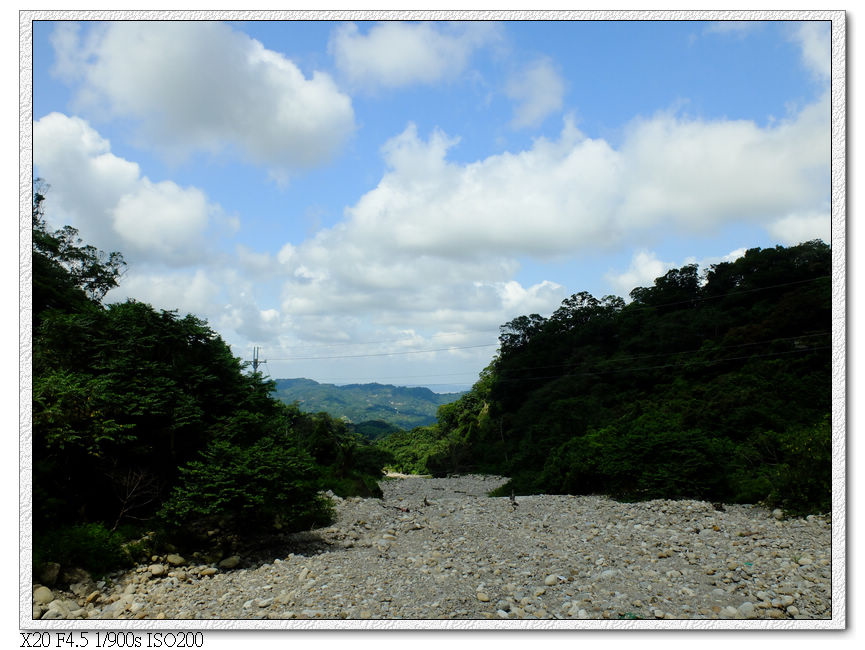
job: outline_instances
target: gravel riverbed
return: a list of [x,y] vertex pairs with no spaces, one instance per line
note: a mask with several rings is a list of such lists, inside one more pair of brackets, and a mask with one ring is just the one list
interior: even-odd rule
[[708,502],[660,500],[623,504],[604,497],[545,495],[490,498],[485,495],[506,480],[490,476],[464,476],[442,479],[412,477],[382,481],[384,499],[335,498],[337,519],[333,526],[295,535],[285,553],[263,562],[241,557],[209,565],[190,564],[178,556],[156,557],[153,563],[113,577],[109,584],[72,585],[72,593],[34,586],[34,618],[223,619],[831,619],[831,522],[825,517],[781,519],[765,508],[743,505],[714,506]]

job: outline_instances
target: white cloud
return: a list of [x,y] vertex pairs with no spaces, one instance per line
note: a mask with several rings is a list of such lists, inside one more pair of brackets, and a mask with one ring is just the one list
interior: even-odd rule
[[809,206],[821,205],[828,199],[829,185],[830,136],[828,95],[788,120],[764,129],[749,121],[717,121],[687,120],[663,114],[650,119],[636,121],[630,128],[620,151],[622,162],[622,202],[618,212],[619,221],[628,228],[661,224],[702,233],[721,223],[739,220],[763,223]]
[[188,258],[192,253],[188,250],[182,250],[185,245],[198,240],[206,229],[208,220],[206,199],[203,193],[195,188],[182,189],[170,180],[154,184],[144,177],[135,192],[121,197],[113,212],[115,230],[134,248],[143,252],[160,251],[180,252],[182,257]]
[[769,224],[768,229],[771,235],[777,238],[779,242],[788,245],[794,245],[819,238],[825,242],[831,242],[831,215],[825,212],[816,211],[807,213],[795,213],[787,215]]
[[220,307],[221,286],[203,268],[192,272],[188,271],[171,273],[164,272],[146,273],[131,272],[125,276],[121,284],[110,292],[106,298],[107,302],[116,302],[131,298],[153,305],[157,309],[173,310],[182,307],[183,311],[203,316],[214,315]]
[[831,23],[827,21],[817,22],[804,21],[795,24],[792,35],[792,40],[800,46],[804,65],[818,81],[828,81],[831,73],[831,50],[830,35]]
[[563,105],[564,81],[549,60],[543,59],[525,68],[511,78],[506,87],[506,95],[516,102],[513,119],[510,125],[514,128],[538,127],[548,116],[561,110]]
[[660,261],[654,252],[643,250],[634,253],[628,270],[620,273],[610,272],[605,275],[605,279],[616,289],[616,294],[627,297],[635,287],[652,287],[655,279],[662,276],[669,270],[675,267],[675,263]]
[[716,257],[708,257],[698,260],[692,256],[679,263],[660,261],[655,252],[642,249],[637,251],[633,254],[628,270],[621,272],[611,271],[605,274],[604,278],[614,289],[616,294],[628,299],[630,292],[636,287],[652,287],[656,279],[665,275],[669,270],[696,263],[701,274],[708,270],[712,265],[724,262],[732,262],[743,256],[746,252],[746,248],[739,248],[725,255]]
[[719,34],[732,35],[743,38],[754,31],[758,30],[761,26],[761,21],[728,20],[711,21],[704,29],[704,34],[710,34],[714,33]]
[[333,31],[328,47],[340,72],[353,85],[370,89],[381,87],[397,87],[415,84],[429,84],[454,78],[465,69],[473,51],[497,38],[497,29],[493,24],[481,22],[448,23],[383,22],[375,24],[363,35],[355,23],[342,24]]
[[52,112],[34,124],[34,165],[50,187],[45,206],[47,219],[55,226],[70,225],[78,228],[85,241],[105,250],[120,250],[129,261],[156,261],[177,265],[189,264],[201,259],[203,240],[213,209],[198,188],[182,188],[170,181],[154,183],[142,175],[137,164],[123,159],[111,153],[110,144],[82,119]]
[[[387,169],[377,186],[345,210],[345,221],[300,244],[287,246],[278,255],[284,280],[282,310],[302,332],[306,320],[325,315],[333,319],[335,333],[349,331],[350,319],[366,314],[381,328],[419,321],[444,331],[461,324],[479,330],[494,328],[521,313],[550,313],[567,294],[566,288],[544,281],[528,287],[514,281],[521,258],[562,259],[601,249],[634,245],[657,231],[711,233],[724,226],[741,223],[792,229],[791,215],[810,214],[824,206],[828,196],[828,106],[821,101],[785,121],[766,128],[747,121],[700,121],[664,114],[632,123],[618,149],[601,139],[588,139],[567,121],[558,140],[538,139],[525,151],[495,155],[468,164],[449,161],[448,153],[459,141],[436,129],[424,140],[412,124],[381,147]],[[674,265],[644,251],[635,256],[630,269],[607,277],[625,295],[636,286],[650,283]]]
[[340,92],[329,76],[316,71],[308,79],[292,61],[222,23],[182,21],[121,22],[102,23],[92,28],[83,40],[74,28],[61,28],[54,40],[58,65],[55,72],[70,83],[78,84],[77,104],[83,109],[104,116],[132,117],[141,121],[145,142],[176,157],[197,150],[216,152],[232,146],[253,163],[268,167],[276,177],[284,177],[295,169],[316,166],[338,154],[355,127],[350,97]]

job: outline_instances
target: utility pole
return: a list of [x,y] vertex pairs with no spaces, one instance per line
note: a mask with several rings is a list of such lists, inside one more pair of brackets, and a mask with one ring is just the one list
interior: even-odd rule
[[260,348],[256,346],[253,351],[253,362],[252,360],[253,368],[253,372],[256,373],[258,372],[258,367],[260,363],[266,363],[266,360],[259,360],[259,352]]

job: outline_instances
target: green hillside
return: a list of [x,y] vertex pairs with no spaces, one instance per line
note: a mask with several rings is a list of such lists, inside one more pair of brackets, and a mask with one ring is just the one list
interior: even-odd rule
[[669,271],[650,286],[632,290],[630,303],[611,295],[599,300],[584,292],[569,297],[548,319],[536,314],[519,317],[501,327],[500,352],[468,394],[439,411],[438,424],[385,438],[378,445],[396,458],[395,469],[435,474],[481,472],[513,477],[501,493],[610,494],[624,499],[689,498],[751,503],[762,501],[798,511],[825,511],[830,507],[832,362],[831,249],[823,242],[815,241],[788,248],[752,249],[735,261],[716,264],[700,275],[696,264]]
[[[434,424],[439,406],[458,400],[463,393],[438,394],[425,387],[401,387],[376,383],[339,386],[319,383],[310,379],[296,378],[292,379],[276,379],[275,397],[288,404],[296,402],[301,410],[308,413],[325,412],[336,418],[345,418],[361,428],[370,421],[385,423],[401,429]],[[380,425],[370,430],[386,432],[387,428]],[[368,437],[381,437],[372,435]]]

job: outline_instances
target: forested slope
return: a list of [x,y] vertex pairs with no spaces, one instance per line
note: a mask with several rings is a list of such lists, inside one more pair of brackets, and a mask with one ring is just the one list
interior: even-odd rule
[[[326,412],[336,418],[347,418],[356,425],[379,422],[378,428],[374,425],[361,426],[359,430],[375,433],[432,424],[436,421],[436,413],[439,406],[457,400],[461,394],[448,393],[444,394],[436,393],[425,387],[406,387],[374,383],[337,386],[303,378],[289,379],[275,379],[275,397],[289,404],[297,402],[299,408],[306,412]],[[391,424],[391,428],[379,426],[383,423]]]
[[211,529],[234,539],[300,529],[330,519],[330,502],[319,494],[328,488],[339,494],[381,494],[376,482],[387,456],[327,414],[308,415],[271,397],[273,385],[257,373],[249,373],[223,340],[200,319],[154,308],[134,300],[104,306],[101,300],[121,277],[125,262],[119,253],[108,255],[82,243],[72,227],[50,233],[42,217],[43,192],[38,184],[33,201],[33,404],[32,413],[34,566],[51,561],[99,570],[139,558],[123,550],[123,544],[150,530],[171,546],[220,543],[204,534]]
[[398,469],[426,472],[491,472],[514,478],[501,492],[606,493],[622,498],[691,497],[721,501],[778,503],[795,510],[828,510],[831,490],[831,250],[819,240],[788,248],[752,249],[735,261],[713,265],[702,277],[695,264],[672,270],[648,287],[633,290],[630,304],[610,295],[599,300],[584,292],[569,297],[548,319],[536,314],[519,317],[501,327],[500,351],[468,395],[440,409],[438,423],[379,443],[396,456]]

